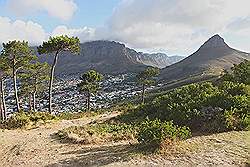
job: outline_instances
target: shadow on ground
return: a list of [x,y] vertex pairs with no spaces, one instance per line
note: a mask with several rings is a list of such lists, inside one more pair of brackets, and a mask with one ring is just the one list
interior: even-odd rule
[[54,164],[47,165],[46,167],[57,167],[61,166],[66,167],[83,167],[102,166],[110,164],[116,162],[121,162],[128,161],[130,158],[132,154],[137,152],[137,148],[136,146],[126,145],[117,145],[113,146],[104,146],[93,148],[82,148],[78,150],[69,152],[61,153],[64,155],[69,155],[69,157],[74,157],[62,160]]

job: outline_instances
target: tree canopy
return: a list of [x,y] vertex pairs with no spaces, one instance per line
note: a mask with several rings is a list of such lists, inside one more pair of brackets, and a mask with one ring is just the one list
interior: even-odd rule
[[137,75],[138,83],[139,83],[146,86],[152,85],[155,81],[154,82],[153,77],[157,77],[155,76],[159,75],[160,72],[158,68],[150,67],[147,68],[147,69],[141,72]]
[[77,54],[80,52],[80,41],[78,37],[59,36],[58,36],[56,37],[50,37],[48,41],[44,42],[43,43],[42,45],[38,47],[38,53],[41,54],[47,54],[55,52],[59,53],[63,51],[68,51],[72,53]]
[[103,78],[102,74],[99,73],[94,70],[91,70],[83,74],[80,78],[81,82],[78,85],[79,91],[81,92],[85,92],[94,93],[94,94],[98,91],[99,87],[99,83],[102,79]]

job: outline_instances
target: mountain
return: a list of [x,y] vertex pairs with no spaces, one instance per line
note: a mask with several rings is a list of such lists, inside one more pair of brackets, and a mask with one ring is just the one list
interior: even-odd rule
[[167,56],[166,54],[162,53],[155,53],[151,54],[147,53],[142,53],[137,56],[137,61],[142,63],[146,65],[161,68],[165,68],[165,67],[178,62],[185,58],[184,56]]
[[224,70],[230,69],[234,64],[238,64],[245,59],[250,59],[250,54],[245,52],[239,51],[228,46],[225,42],[223,38],[218,35],[214,35],[199,48],[196,52],[179,62],[163,69],[160,77],[162,80],[169,81],[180,80],[194,76],[199,76],[201,77],[209,75],[218,75]]
[[[145,54],[140,52],[136,52],[136,51],[127,47],[123,44],[117,42],[111,41],[93,41],[91,42],[87,42],[80,45],[81,49],[80,55],[73,55],[69,53],[63,53],[60,55],[56,69],[56,75],[64,75],[79,74],[91,69],[94,69],[104,74],[113,74],[128,73],[132,72],[136,73],[143,70],[148,66],[152,66],[161,68],[165,67],[173,62],[175,62],[180,59],[173,60],[165,55],[161,54]],[[43,55],[38,57],[41,62],[47,62],[52,65],[53,60],[53,56],[47,56]]]
[[[65,75],[78,74],[84,72],[88,70],[93,69],[105,74],[114,74],[132,72],[137,72],[143,70],[145,67],[145,65],[137,61],[136,58],[137,52],[133,50],[126,47],[122,44],[116,42],[104,41],[95,41],[91,42],[87,42],[80,45],[80,55],[73,55],[69,53],[62,53],[58,59],[58,63],[56,67],[56,75]],[[53,56],[47,56],[43,55],[38,57],[41,62],[47,62],[52,65],[53,60]]]

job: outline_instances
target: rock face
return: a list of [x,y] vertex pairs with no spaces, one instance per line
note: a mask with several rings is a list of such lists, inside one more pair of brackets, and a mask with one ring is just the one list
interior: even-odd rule
[[230,47],[225,43],[224,39],[219,36],[220,35],[215,35],[207,41],[194,53],[188,57],[177,63],[163,69],[160,78],[166,81],[179,80],[193,76],[209,74],[218,75],[225,69],[230,69],[234,64],[238,64],[245,59],[250,59],[250,54],[239,51],[234,49]]
[[[131,72],[136,73],[143,70],[148,66],[152,66],[160,68],[165,67],[175,61],[169,61],[170,58],[163,54],[159,55],[144,54],[136,51],[132,49],[128,48],[123,44],[117,42],[105,41],[91,41],[93,42],[88,42],[81,44],[81,50],[80,55],[73,55],[69,53],[64,53],[60,55],[56,69],[56,75],[69,75],[82,73],[90,69],[94,69],[104,74],[112,74],[129,73]],[[53,60],[53,56],[47,56],[43,55],[39,56],[40,62],[47,62],[52,65]]]
[[141,54],[137,56],[138,63],[139,62],[140,62],[146,65],[155,67],[160,68],[164,68],[170,65],[178,62],[185,58],[182,56],[167,56],[166,54],[162,53],[155,53],[151,54],[145,53],[141,53]]

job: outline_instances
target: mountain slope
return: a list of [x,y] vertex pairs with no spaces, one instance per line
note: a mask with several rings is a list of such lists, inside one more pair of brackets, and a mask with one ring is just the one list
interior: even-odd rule
[[[132,72],[136,72],[140,71],[145,68],[145,65],[139,62],[137,62],[136,58],[137,52],[131,49],[125,47],[125,45],[116,42],[102,41],[95,41],[91,42],[87,42],[81,45],[81,50],[80,55],[73,55],[69,53],[64,53],[60,55],[56,69],[56,74],[64,75],[68,75],[81,73],[86,71],[90,69],[94,69],[102,73],[114,74],[121,73]],[[43,62],[47,61],[50,65],[53,61],[53,56],[47,56],[43,55],[38,58]]]
[[198,76],[202,76],[207,74],[218,75],[225,69],[230,69],[234,64],[238,64],[245,59],[250,59],[250,54],[239,51],[234,49],[230,47],[225,43],[224,39],[219,36],[220,35],[215,35],[207,41],[194,53],[188,57],[181,61],[177,63],[163,69],[161,75],[161,79],[168,81],[178,80],[198,75]]
[[178,62],[185,58],[183,57],[185,56],[167,56],[166,54],[162,53],[155,53],[151,54],[147,53],[141,53],[141,54],[137,56],[138,63],[139,62],[140,62],[146,65],[161,68],[165,68],[165,67]]
[[[126,47],[125,45],[117,42],[105,41],[93,41],[91,42],[87,42],[80,45],[81,49],[80,55],[73,55],[69,53],[63,53],[60,57],[56,69],[56,75],[65,75],[78,74],[86,71],[92,69],[94,69],[104,74],[112,74],[129,73],[131,72],[136,73],[143,70],[148,66],[152,66],[162,68],[167,66],[178,61],[184,57],[177,56],[169,57],[164,54],[145,54]],[[53,60],[53,56],[47,56],[43,55],[38,57],[41,62],[47,62],[52,65]]]

